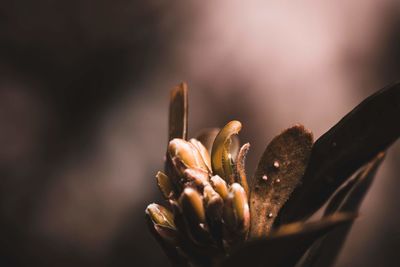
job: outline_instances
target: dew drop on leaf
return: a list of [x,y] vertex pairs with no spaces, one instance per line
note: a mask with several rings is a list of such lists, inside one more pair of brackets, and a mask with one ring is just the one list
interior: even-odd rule
[[278,169],[280,167],[280,163],[278,161],[274,161],[273,165],[274,167],[274,168]]

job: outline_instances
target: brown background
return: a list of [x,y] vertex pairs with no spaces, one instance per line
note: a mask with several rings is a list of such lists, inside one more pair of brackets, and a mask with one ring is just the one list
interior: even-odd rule
[[[2,2],[0,9],[0,212],[1,266],[166,266],[166,259],[145,228],[143,211],[148,203],[161,200],[154,182],[154,175],[161,167],[166,144],[168,89],[184,79],[190,86],[190,132],[193,136],[202,127],[220,126],[232,119],[240,119],[244,125],[240,138],[252,144],[248,165],[249,174],[253,172],[258,158],[269,140],[282,129],[299,122],[312,129],[318,138],[354,106],[374,91],[399,78],[400,56],[400,5],[397,0],[303,1],[146,1],[106,0],[30,1],[15,0]],[[399,266],[397,252],[400,248],[400,230],[399,199],[400,147],[398,142],[391,150],[361,210],[361,215],[351,233],[337,266]]]

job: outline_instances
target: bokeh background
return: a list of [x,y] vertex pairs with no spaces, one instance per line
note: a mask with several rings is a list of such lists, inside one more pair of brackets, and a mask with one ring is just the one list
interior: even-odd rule
[[[268,141],[283,129],[300,121],[319,137],[364,98],[400,77],[400,4],[399,0],[295,1],[256,0],[186,1],[81,0],[35,1],[14,0],[1,2],[0,11],[0,266],[19,266],[86,266],[167,266],[166,258],[147,231],[144,222],[144,209],[148,203],[161,200],[154,181],[155,172],[162,168],[167,139],[167,113],[169,89],[181,81],[187,81],[190,88],[190,134],[194,135],[200,128],[219,126],[234,118],[243,122],[241,140],[252,143],[247,168],[251,174]],[[400,236],[399,190],[400,186],[400,142],[396,143],[391,149],[362,207],[361,212],[336,266],[399,266]]]

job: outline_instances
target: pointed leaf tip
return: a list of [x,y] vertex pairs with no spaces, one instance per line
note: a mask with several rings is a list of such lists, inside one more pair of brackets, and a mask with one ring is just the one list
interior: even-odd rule
[[176,138],[187,139],[188,125],[188,87],[186,83],[182,83],[177,86],[171,90],[170,96],[169,119],[169,140]]

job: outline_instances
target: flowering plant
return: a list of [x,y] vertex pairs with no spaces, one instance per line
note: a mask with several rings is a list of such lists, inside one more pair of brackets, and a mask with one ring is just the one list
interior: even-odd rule
[[[400,84],[395,84],[384,88],[366,99],[314,143],[312,133],[299,124],[283,131],[268,144],[261,158],[249,189],[245,168],[245,160],[250,146],[248,142],[240,147],[237,135],[243,125],[238,121],[231,121],[220,130],[209,130],[194,138],[187,138],[188,120],[187,85],[182,83],[171,91],[169,122],[169,139],[164,172],[158,172],[156,176],[158,186],[168,205],[151,204],[145,209],[149,227],[174,266],[315,266],[331,266],[336,258],[357,214],[360,205],[384,157],[385,151],[400,136],[400,124],[396,122],[400,116]],[[324,206],[323,214],[319,220],[309,221],[310,217]]]

